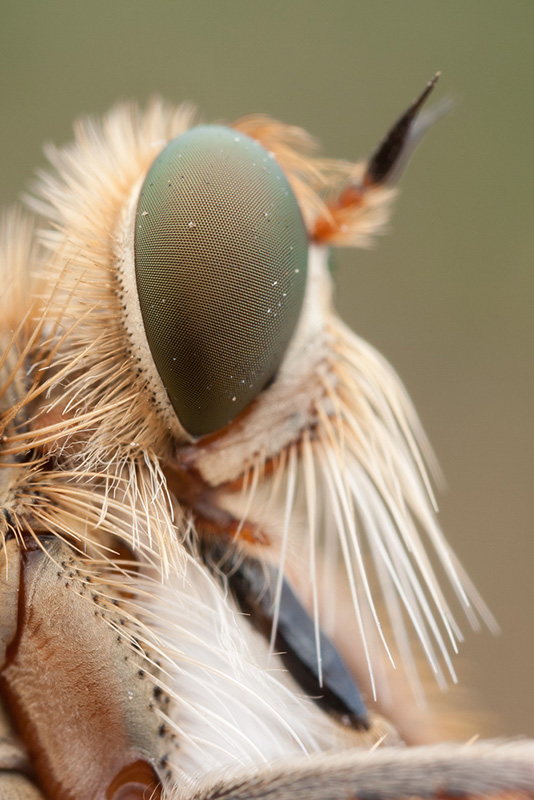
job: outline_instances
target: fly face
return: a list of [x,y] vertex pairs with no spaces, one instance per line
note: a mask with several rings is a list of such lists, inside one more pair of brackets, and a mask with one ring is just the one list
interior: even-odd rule
[[[435,79],[397,122],[366,165],[315,158],[307,134],[263,117],[243,118],[230,126],[194,124],[192,109],[155,103],[143,114],[126,105],[111,112],[102,125],[83,123],[71,148],[48,153],[56,172],[42,176],[31,206],[45,220],[37,234],[16,214],[6,220],[2,275],[8,285],[2,326],[0,490],[5,563],[2,688],[8,749],[0,752],[0,788],[22,797],[135,798],[147,795],[253,797],[275,792],[278,797],[420,796],[446,792],[497,794],[510,790],[533,792],[530,745],[365,753],[371,743],[396,744],[401,738],[388,722],[369,713],[355,677],[340,655],[335,617],[346,617],[351,659],[370,675],[371,692],[380,694],[381,659],[401,661],[417,696],[420,688],[409,641],[414,632],[440,684],[454,674],[450,654],[462,635],[428,558],[428,541],[471,623],[491,618],[437,527],[424,460],[428,448],[409,400],[389,364],[338,320],[333,308],[328,246],[363,245],[383,226],[395,191],[390,185],[429,119],[419,113]],[[347,586],[350,614],[344,609],[339,585]]]

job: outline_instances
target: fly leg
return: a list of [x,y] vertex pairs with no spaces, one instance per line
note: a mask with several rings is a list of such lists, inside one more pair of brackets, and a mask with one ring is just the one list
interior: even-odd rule
[[312,759],[289,762],[264,771],[238,775],[204,784],[188,794],[184,800],[295,800],[302,797],[308,800],[409,800],[417,798],[424,800],[484,800],[525,799],[534,797],[534,743],[526,741],[509,743],[497,742],[484,742],[472,744],[448,744],[409,748],[384,748],[374,752],[346,751],[340,754],[326,754]]

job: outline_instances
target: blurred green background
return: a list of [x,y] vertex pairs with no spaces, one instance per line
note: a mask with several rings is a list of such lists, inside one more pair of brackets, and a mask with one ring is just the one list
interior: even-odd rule
[[338,257],[338,306],[346,319],[392,361],[410,391],[448,479],[448,491],[441,498],[441,519],[447,535],[502,625],[502,636],[469,635],[459,657],[461,678],[479,694],[475,704],[495,717],[494,733],[534,735],[533,494],[534,427],[532,423],[534,297],[533,249],[534,3],[524,0],[455,0],[440,4],[426,0],[331,0],[209,1],[67,0],[3,0],[0,33],[1,203],[15,201],[38,166],[43,165],[42,142],[68,142],[72,121],[81,114],[103,112],[119,98],[137,98],[142,104],[154,91],[174,101],[195,100],[207,122],[260,111],[307,128],[322,141],[327,155],[354,159],[368,155],[387,128],[438,69],[444,72],[435,97],[449,95],[456,101],[455,110],[429,133],[404,178],[390,233],[371,251],[345,251]]

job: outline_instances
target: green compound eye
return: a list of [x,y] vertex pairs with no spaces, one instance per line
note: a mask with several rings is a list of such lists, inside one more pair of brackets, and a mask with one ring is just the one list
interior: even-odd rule
[[308,238],[298,203],[282,170],[268,152],[251,138],[225,126],[197,126],[170,142],[153,163],[144,181],[137,208],[135,243],[135,267],[138,295],[148,343],[158,371],[181,424],[194,437],[220,430],[252,401],[276,373],[294,331],[302,305],[306,279]]

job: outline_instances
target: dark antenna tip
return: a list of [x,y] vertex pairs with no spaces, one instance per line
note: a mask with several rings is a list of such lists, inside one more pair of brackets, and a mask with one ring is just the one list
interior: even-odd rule
[[415,136],[416,126],[415,121],[423,105],[435,87],[441,75],[439,70],[425,87],[422,93],[417,97],[389,131],[369,161],[364,181],[367,186],[392,182],[393,178],[398,176],[401,168],[406,162],[415,142],[420,138],[420,132]]
[[441,71],[437,71],[434,76],[427,84],[425,88],[419,97],[413,103],[409,110],[412,109],[418,110],[423,104],[434,89],[437,83],[441,76]]

